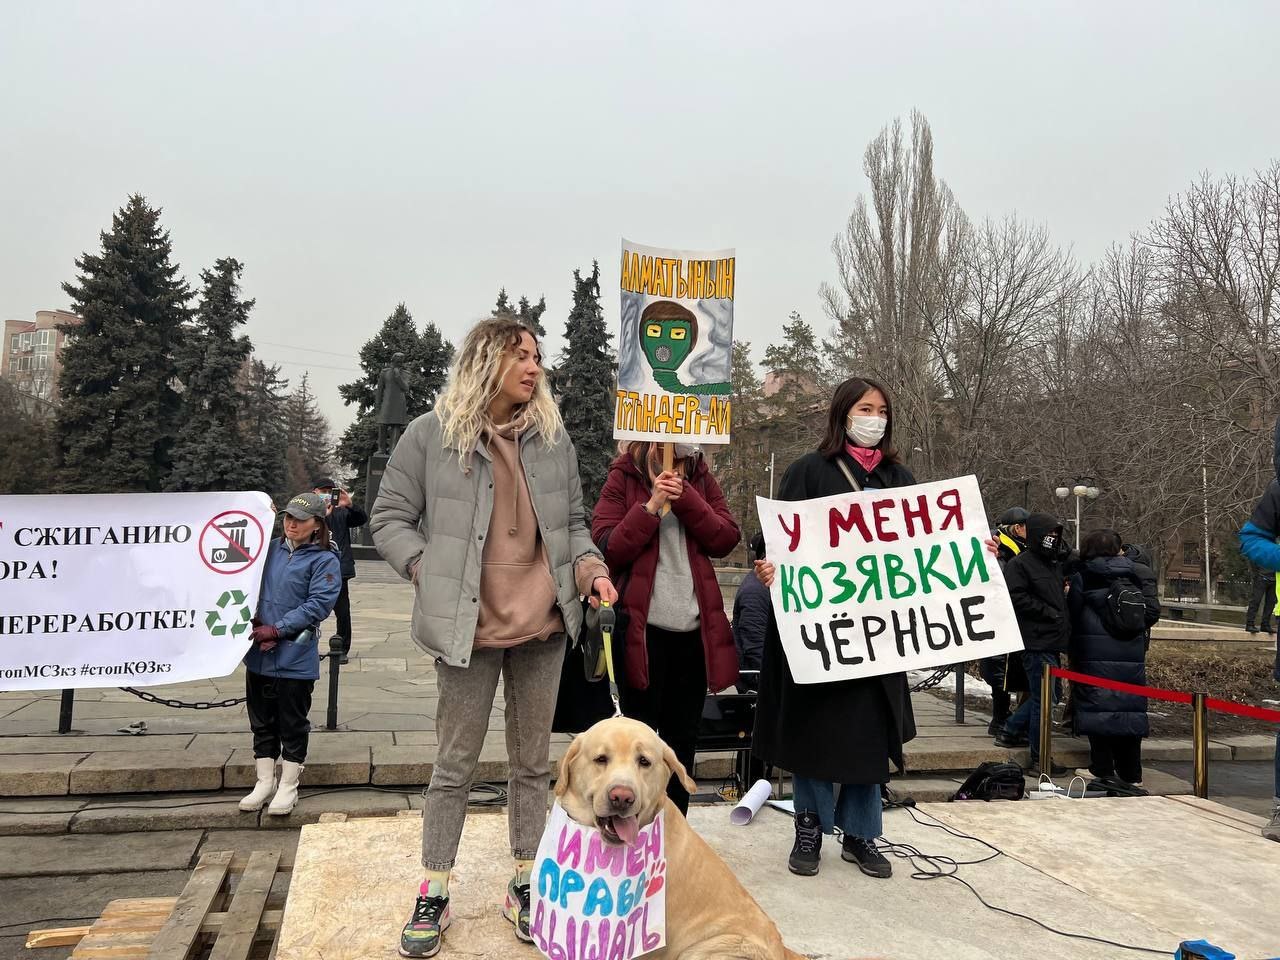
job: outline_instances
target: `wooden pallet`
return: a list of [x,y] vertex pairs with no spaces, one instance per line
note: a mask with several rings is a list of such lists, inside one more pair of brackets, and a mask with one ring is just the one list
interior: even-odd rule
[[277,872],[289,872],[292,863],[282,863],[281,853],[257,851],[246,855],[224,851],[204,853],[179,897],[119,899],[109,903],[99,918],[87,926],[31,931],[26,947],[74,946],[71,960],[183,960],[206,956],[211,960],[257,960],[274,957],[283,910],[282,899],[270,895]]

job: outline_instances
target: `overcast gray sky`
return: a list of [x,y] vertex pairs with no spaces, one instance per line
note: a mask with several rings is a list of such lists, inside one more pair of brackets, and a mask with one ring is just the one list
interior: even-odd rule
[[1280,77],[1275,56],[1280,4],[1163,2],[495,3],[4,2],[0,47],[0,318],[30,318],[37,309],[68,305],[60,286],[131,191],[162,207],[178,260],[195,286],[200,269],[229,254],[245,262],[244,292],[258,301],[249,329],[260,354],[295,377],[308,369],[336,430],[350,420],[335,387],[356,374],[356,351],[400,300],[454,340],[490,307],[498,289],[547,297],[551,352],[558,351],[574,270],[600,258],[606,315],[616,324],[619,239],[687,249],[738,248],[736,332],[762,352],[792,308],[825,329],[816,291],[834,273],[829,245],[865,185],[860,156],[882,125],[918,106],[933,124],[936,168],[971,216],[1012,212],[1043,223],[1084,262],[1146,224],[1199,171],[1246,173],[1280,155]]

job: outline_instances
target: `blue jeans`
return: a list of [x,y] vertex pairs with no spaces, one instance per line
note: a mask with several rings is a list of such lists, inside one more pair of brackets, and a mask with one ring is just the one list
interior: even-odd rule
[[[1028,737],[1032,764],[1038,761],[1041,707],[1041,688],[1043,671],[1049,666],[1060,666],[1059,654],[1055,652],[1025,651],[1020,654],[1029,685],[1029,696],[1005,723],[1004,731],[1007,736],[1024,736]],[[1057,683],[1053,687],[1053,697],[1057,701]]]
[[883,832],[880,784],[840,784],[793,775],[793,798],[796,812],[809,811],[818,813],[824,834],[831,835],[836,827],[849,836],[874,841]]

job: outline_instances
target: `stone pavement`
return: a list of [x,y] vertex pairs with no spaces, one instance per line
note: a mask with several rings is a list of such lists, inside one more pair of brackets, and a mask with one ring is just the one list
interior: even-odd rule
[[[177,709],[145,702],[119,689],[77,690],[72,734],[57,736],[58,691],[0,693],[0,798],[218,791],[244,788],[254,779],[245,707],[208,710]],[[436,692],[434,667],[409,638],[410,587],[381,563],[361,562],[352,592],[354,639],[350,664],[341,670],[338,731],[324,731],[328,686],[327,662],[316,688],[311,715],[314,730],[304,783],[309,787],[422,785],[427,781],[435,753]],[[913,697],[919,735],[907,748],[908,770],[925,779],[908,786],[924,798],[954,790],[955,774],[1010,753],[993,746],[985,731],[988,718],[970,711],[965,725],[954,724],[952,703],[928,692]],[[214,701],[241,696],[244,682],[241,669],[229,677],[148,690],[160,697]],[[507,779],[500,696],[495,704],[477,778],[488,782]],[[1271,758],[1275,742],[1265,736],[1226,738],[1211,745],[1211,760],[1265,760]],[[1190,742],[1153,740],[1144,744],[1144,756],[1151,761],[1188,761],[1191,757]],[[701,757],[696,775],[706,780],[721,781],[732,768],[727,756]],[[1085,762],[1088,748],[1081,741],[1059,740],[1054,758],[1071,766]],[[570,738],[555,736],[552,755],[558,758]],[[145,724],[145,735],[131,735],[136,724]],[[1013,755],[1026,763],[1025,750]]]

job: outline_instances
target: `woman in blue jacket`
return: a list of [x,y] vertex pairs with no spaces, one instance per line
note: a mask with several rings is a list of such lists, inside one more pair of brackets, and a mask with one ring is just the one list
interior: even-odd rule
[[[283,510],[283,536],[270,542],[257,612],[250,637],[252,645],[245,656],[248,716],[254,740],[256,783],[254,790],[240,801],[240,810],[257,811],[270,799],[268,815],[287,815],[296,804],[300,777],[306,757],[310,725],[308,719],[314,685],[319,676],[318,631],[333,610],[342,586],[341,562],[326,525],[327,500],[314,493],[304,493],[292,498]],[[276,758],[283,757],[278,789],[275,778]]]

